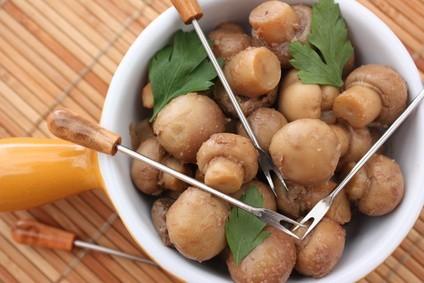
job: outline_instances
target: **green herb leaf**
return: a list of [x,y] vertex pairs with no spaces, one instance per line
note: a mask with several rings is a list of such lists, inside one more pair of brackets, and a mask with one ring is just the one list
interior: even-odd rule
[[178,31],[174,36],[172,45],[167,46],[156,53],[149,65],[149,79],[152,85],[154,100],[154,104],[152,121],[161,109],[175,97],[186,94],[190,92],[204,91],[209,89],[213,84],[212,80],[217,76],[213,66],[207,58],[207,54],[202,45],[195,32],[188,32]]
[[[266,224],[253,215],[238,208],[233,208],[226,224],[226,239],[233,256],[235,262],[238,264],[256,247],[262,243],[265,239],[271,235],[268,231],[264,231]],[[248,188],[245,194],[242,196],[241,201],[255,207],[263,207],[263,197],[256,187],[254,186]]]
[[353,48],[348,36],[348,30],[345,22],[341,15],[339,5],[332,0],[321,0],[313,6],[311,33],[309,37],[309,44],[303,44],[296,42],[290,44],[289,50],[293,58],[290,62],[295,68],[299,70],[299,77],[304,83],[309,84],[331,85],[340,88],[343,84],[342,76],[344,67],[353,54]]

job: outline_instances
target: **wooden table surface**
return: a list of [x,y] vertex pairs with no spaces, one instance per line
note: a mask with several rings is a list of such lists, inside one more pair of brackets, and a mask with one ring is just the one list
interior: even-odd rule
[[[45,116],[57,106],[64,106],[85,114],[89,119],[98,120],[110,80],[123,55],[137,36],[153,19],[170,6],[169,0],[0,0],[0,137],[21,136],[45,137],[50,135],[46,127]],[[126,231],[122,223],[108,200],[101,192],[92,191],[31,210],[0,214],[0,282],[146,282],[177,282],[170,276],[156,268],[100,254],[78,250],[71,253],[34,248],[16,245],[10,237],[10,227],[20,218],[34,218],[46,223],[76,232],[80,238],[131,253],[143,254]],[[359,0],[387,23],[407,46],[420,69],[424,71],[424,0]],[[422,213],[414,228],[396,251],[379,267],[360,282],[424,282],[424,214]]]

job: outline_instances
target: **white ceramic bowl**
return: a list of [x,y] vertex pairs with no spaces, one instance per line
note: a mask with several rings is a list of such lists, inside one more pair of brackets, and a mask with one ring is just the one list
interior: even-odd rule
[[[390,215],[372,218],[359,216],[347,227],[347,245],[342,259],[333,271],[319,282],[353,282],[363,277],[385,260],[394,250],[412,227],[424,203],[423,185],[424,137],[424,110],[422,106],[401,128],[389,144],[390,155],[400,163],[406,179],[406,195],[401,205]],[[174,250],[166,247],[162,244],[151,223],[150,212],[151,199],[141,195],[132,184],[129,176],[130,160],[126,157],[119,154],[115,157],[100,155],[100,165],[108,193],[126,226],[139,245],[157,262],[165,269],[176,276],[189,282],[230,282],[225,266],[199,264],[184,258]],[[122,135],[124,144],[129,144],[128,129],[130,122],[140,119],[138,95],[141,88],[145,83],[148,63],[153,54],[167,43],[174,31],[184,27],[174,9],[169,9],[149,25],[138,37],[126,54],[115,74],[109,89],[104,107],[101,125]],[[411,97],[415,96],[422,87],[419,74],[409,54],[400,41],[387,26],[372,13],[355,1],[349,0],[341,0],[340,5],[344,17],[348,24],[360,63],[378,63],[392,66],[407,80]],[[205,12],[205,16],[200,22],[206,32],[221,22],[228,20],[247,23],[249,13],[261,0],[204,0],[200,2]],[[292,278],[290,282],[308,282],[316,280],[307,278]],[[290,3],[309,3],[313,1],[286,1]]]

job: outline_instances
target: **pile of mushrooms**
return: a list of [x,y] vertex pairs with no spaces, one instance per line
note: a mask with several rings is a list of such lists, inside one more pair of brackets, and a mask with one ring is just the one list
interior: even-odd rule
[[[258,153],[242,127],[222,85],[218,81],[210,93],[190,93],[175,98],[159,112],[152,124],[145,120],[131,125],[132,144],[138,152],[190,176],[194,176],[208,185],[239,199],[249,187],[254,186],[263,197],[265,208],[279,211],[296,219],[303,217],[317,202],[329,194],[337,184],[373,144],[381,132],[396,119],[405,107],[408,93],[406,83],[396,71],[387,66],[377,65],[365,65],[353,70],[353,57],[345,69],[347,77],[342,88],[309,84],[304,84],[298,77],[297,70],[290,70],[288,45],[295,40],[305,42],[309,36],[312,12],[309,6],[288,4],[278,1],[266,1],[251,11],[249,22],[252,28],[251,36],[239,25],[232,23],[221,23],[209,34],[215,54],[225,60],[224,72],[261,146],[270,153],[274,163],[286,178],[289,191],[277,186],[277,199],[258,173]],[[302,275],[320,278],[332,271],[342,257],[346,238],[344,226],[351,221],[353,208],[368,216],[380,216],[390,213],[399,205],[404,194],[404,181],[400,167],[395,161],[380,153],[373,157],[338,196],[325,218],[305,240],[298,241],[269,226],[265,229],[272,234],[237,265],[226,247],[225,226],[231,207],[227,204],[209,194],[188,185],[139,161],[132,161],[131,175],[134,185],[144,194],[158,196],[152,207],[152,221],[164,244],[177,250],[185,257],[200,262],[206,261],[218,255],[225,257],[230,275],[235,282],[285,282],[294,270]],[[141,92],[142,108],[151,109],[154,103],[151,86],[148,82]]]

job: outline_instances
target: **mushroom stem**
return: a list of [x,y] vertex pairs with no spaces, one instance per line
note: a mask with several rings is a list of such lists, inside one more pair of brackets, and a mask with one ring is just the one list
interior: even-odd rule
[[218,189],[223,192],[228,194],[233,193],[239,190],[243,182],[244,176],[244,171],[242,166],[238,163],[226,158],[222,157],[216,157],[209,162],[208,168],[205,174],[205,183],[208,185]]
[[379,94],[371,88],[365,86],[355,85],[345,91],[335,99],[333,110],[336,116],[345,120],[355,128],[361,128],[365,127],[379,116],[382,110],[382,102]]

